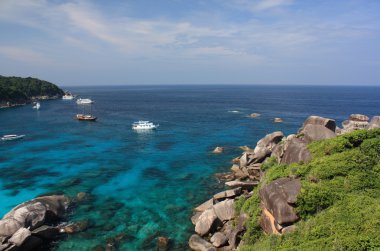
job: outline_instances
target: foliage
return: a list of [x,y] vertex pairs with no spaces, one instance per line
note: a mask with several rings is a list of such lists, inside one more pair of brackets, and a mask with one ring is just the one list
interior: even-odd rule
[[[302,187],[298,197],[296,210],[301,219],[297,224],[297,230],[293,233],[281,236],[269,236],[258,233],[258,225],[260,213],[258,197],[246,200],[240,208],[252,216],[248,225],[248,229],[244,237],[245,244],[240,250],[380,250],[380,237],[378,233],[380,229],[380,128],[370,130],[360,130],[331,139],[311,143],[308,147],[313,156],[312,160],[307,163],[284,165],[275,163],[271,160],[265,165],[266,171],[264,184],[281,177],[291,176],[301,178]],[[258,194],[259,187],[254,190],[254,194]]]
[[0,76],[0,103],[4,103],[9,102],[12,104],[23,103],[30,101],[31,98],[41,96],[48,96],[50,97],[58,95],[59,96],[65,94],[60,88],[53,84],[49,82],[30,77],[26,78],[16,77],[8,77]]

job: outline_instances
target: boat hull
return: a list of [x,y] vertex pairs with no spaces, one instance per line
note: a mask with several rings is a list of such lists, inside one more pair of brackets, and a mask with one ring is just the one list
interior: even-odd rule
[[78,114],[75,118],[80,121],[86,121],[95,122],[97,119],[97,117],[89,115],[84,115]]
[[20,139],[24,138],[25,135],[8,135],[10,136],[4,135],[2,138],[1,136],[1,140],[4,141],[11,141]]

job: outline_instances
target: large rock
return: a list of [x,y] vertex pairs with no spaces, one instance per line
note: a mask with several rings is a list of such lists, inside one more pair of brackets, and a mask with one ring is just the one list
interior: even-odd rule
[[237,188],[228,190],[220,192],[214,195],[213,198],[214,200],[221,201],[228,198],[233,198],[241,194],[241,188],[239,187]]
[[261,153],[263,150],[263,148],[272,151],[273,147],[281,141],[284,136],[284,135],[281,131],[277,131],[270,134],[268,134],[263,138],[259,140],[254,151],[255,154],[261,154]]
[[206,210],[200,215],[200,216],[197,221],[195,227],[195,232],[201,236],[203,236],[207,234],[215,228],[217,224],[216,220],[218,219],[218,218],[213,208],[211,208]]
[[232,199],[228,199],[214,205],[213,208],[215,213],[219,220],[223,222],[229,220],[231,220],[235,215],[234,200]]
[[203,212],[208,209],[212,207],[214,204],[214,200],[215,199],[211,198],[195,208],[194,207],[194,211],[199,212]]
[[334,132],[335,132],[336,127],[336,123],[335,120],[318,116],[309,116],[305,121],[302,128],[305,128],[306,125],[319,125],[324,127]]
[[348,133],[357,130],[365,129],[368,127],[369,123],[368,121],[369,119],[366,115],[356,114],[351,114],[348,120],[343,121],[342,125],[343,127],[341,131],[341,134]]
[[225,183],[225,185],[234,188],[241,187],[243,190],[246,189],[250,190],[251,189],[259,184],[259,182],[257,181],[245,181],[233,180],[235,181],[230,181]]
[[195,234],[191,236],[189,240],[189,244],[190,248],[196,251],[217,251],[217,249],[210,243],[203,239],[198,235]]
[[333,131],[329,129],[322,125],[311,124],[307,124],[303,129],[302,131],[304,135],[304,138],[307,143],[314,141],[332,138],[336,137],[335,131]]
[[220,247],[227,243],[227,238],[224,234],[220,232],[216,232],[210,239],[210,240],[215,247]]
[[[46,228],[53,228],[44,225],[52,225],[54,221],[63,217],[69,203],[69,199],[65,196],[61,195],[54,195],[50,196],[39,197],[21,204],[15,207],[0,220],[0,238],[2,241],[0,250],[17,250],[13,247],[20,247],[20,250],[30,250],[41,244],[45,239],[45,235],[50,235],[46,232],[52,230],[57,234],[57,229],[51,230],[52,229],[47,230]],[[50,239],[48,236],[46,239]]]
[[303,141],[300,139],[296,138],[292,138],[291,140],[286,142],[286,150],[285,150],[281,160],[281,163],[285,164],[298,163],[302,161],[305,162],[311,160],[311,155],[308,149],[307,148],[307,144]]
[[352,114],[349,116],[349,120],[354,121],[368,122],[369,120],[368,116],[360,114]]
[[296,202],[301,186],[300,179],[280,178],[264,186],[260,191],[260,197],[264,206],[273,216],[276,222],[281,225],[288,225],[293,223],[299,219],[293,207]]
[[367,127],[367,129],[371,129],[380,128],[380,116],[376,116],[372,117],[372,118]]

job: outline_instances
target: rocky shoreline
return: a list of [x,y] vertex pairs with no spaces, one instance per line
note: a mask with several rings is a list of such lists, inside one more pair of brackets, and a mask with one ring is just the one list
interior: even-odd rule
[[254,149],[244,148],[242,155],[232,160],[231,172],[215,174],[218,179],[225,182],[225,186],[229,189],[216,194],[211,198],[194,209],[194,214],[191,220],[195,226],[194,233],[189,240],[190,248],[197,251],[230,250],[237,250],[243,243],[242,238],[246,230],[246,223],[249,217],[247,214],[236,209],[235,202],[242,197],[248,198],[252,196],[252,188],[260,186],[259,193],[261,214],[259,223],[261,230],[268,234],[282,235],[294,231],[297,227],[296,223],[299,219],[295,209],[298,195],[301,189],[301,180],[296,177],[279,178],[267,184],[262,183],[265,176],[264,164],[269,161],[285,164],[308,162],[312,157],[307,147],[310,142],[331,138],[357,130],[380,128],[380,116],[374,116],[370,121],[367,116],[359,114],[351,114],[349,118],[342,123],[342,128],[337,127],[335,120],[316,116],[311,116],[307,118],[297,133],[286,136],[281,132],[274,132],[267,135],[259,141]]
[[0,109],[9,108],[20,106],[23,106],[29,104],[33,102],[47,100],[55,100],[61,98],[61,96],[55,95],[53,96],[40,96],[32,97],[28,100],[26,100],[21,103],[14,103],[8,102],[4,103],[0,103]]

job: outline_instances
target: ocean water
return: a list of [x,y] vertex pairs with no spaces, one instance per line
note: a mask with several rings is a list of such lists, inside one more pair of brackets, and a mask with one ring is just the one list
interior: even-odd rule
[[[352,113],[361,113],[369,116],[380,115],[380,87],[231,86],[127,86],[122,87],[73,87],[68,89],[82,97],[93,99],[92,113],[99,118],[97,122],[80,122],[72,118],[81,110],[74,101],[56,100],[42,102],[40,111],[33,110],[31,105],[0,110],[0,134],[27,134],[23,140],[10,142],[0,142],[0,214],[3,215],[16,205],[41,194],[60,193],[75,197],[78,192],[85,192],[89,194],[88,198],[71,209],[68,221],[88,221],[88,230],[67,237],[51,246],[52,250],[91,250],[98,245],[105,247],[106,243],[116,239],[118,250],[155,250],[158,236],[168,236],[171,240],[171,250],[187,250],[187,241],[194,229],[190,219],[193,207],[207,199],[214,193],[224,188],[214,177],[215,172],[229,171],[232,159],[241,153],[239,146],[247,145],[253,148],[257,141],[268,133],[279,130],[287,134],[294,133],[309,115],[318,115],[336,119],[339,124]],[[159,130],[138,134],[130,128],[135,120],[149,120],[160,124]],[[217,146],[222,146],[226,149],[223,154],[215,155],[210,152]],[[254,120],[247,116],[254,111],[262,115]],[[272,123],[274,117],[283,117],[284,123]]]

